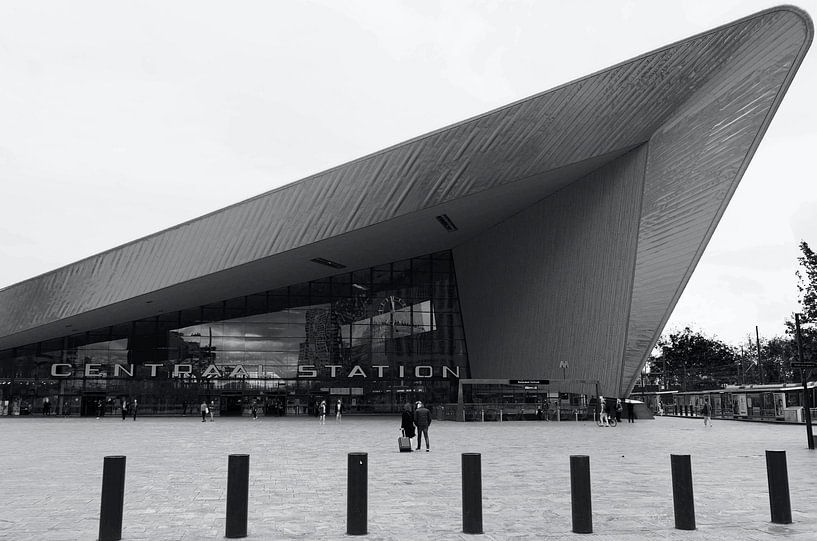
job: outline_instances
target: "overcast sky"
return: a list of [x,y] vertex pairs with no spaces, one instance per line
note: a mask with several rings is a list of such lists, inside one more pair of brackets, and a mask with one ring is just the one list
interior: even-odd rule
[[[449,124],[548,89],[670,43],[777,4],[767,1],[540,1],[424,2],[420,1],[178,2],[40,1],[5,0],[0,7],[0,289]],[[759,326],[762,338],[782,334],[784,319],[797,309],[796,268],[800,239],[817,249],[817,180],[813,174],[817,139],[817,51],[808,54],[666,328],[692,327],[736,345]],[[817,17],[817,0],[807,0],[797,5]]]

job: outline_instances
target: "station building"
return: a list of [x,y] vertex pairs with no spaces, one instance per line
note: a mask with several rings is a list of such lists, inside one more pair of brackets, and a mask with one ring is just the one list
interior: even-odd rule
[[[110,413],[123,401],[138,401],[140,414],[195,414],[201,401],[212,403],[222,415],[243,413],[252,402],[268,414],[305,414],[321,399],[332,409],[339,400],[347,412],[394,412],[417,399],[438,406],[455,403],[464,381],[468,401],[517,399],[529,391],[550,396],[628,396],[813,39],[810,17],[794,7],[773,8],[681,41],[563,85],[318,174],[226,208],[0,290],[0,412],[7,415],[39,414],[47,400],[53,413],[93,414],[100,401]],[[480,381],[530,381],[541,385],[504,386],[491,398],[474,390]]]

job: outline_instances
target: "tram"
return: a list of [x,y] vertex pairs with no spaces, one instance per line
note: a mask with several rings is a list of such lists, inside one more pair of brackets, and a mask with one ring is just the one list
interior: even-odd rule
[[[708,399],[714,418],[767,421],[804,422],[803,393],[803,384],[779,384],[726,386],[720,389],[682,392],[678,391],[666,391],[646,393],[645,400],[657,415],[699,416],[704,402]],[[812,420],[817,418],[817,382],[807,382]]]

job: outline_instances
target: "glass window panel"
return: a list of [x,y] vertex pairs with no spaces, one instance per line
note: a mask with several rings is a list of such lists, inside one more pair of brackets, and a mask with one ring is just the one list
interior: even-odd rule
[[[323,298],[331,296],[331,284],[329,280],[315,281],[310,283],[310,295],[313,299],[316,298]],[[320,302],[327,302],[325,301],[317,301]]]
[[305,297],[309,297],[309,282],[299,284],[291,285],[289,288],[289,296]]
[[95,343],[107,342],[111,337],[111,331],[110,327],[104,327],[104,328],[93,330],[87,334],[89,342]]
[[382,291],[391,287],[392,277],[390,265],[385,266],[377,267],[373,268],[372,277],[372,288],[376,291]]
[[371,287],[371,269],[363,269],[352,272],[352,283],[357,285],[362,286],[368,289]]
[[306,295],[302,296],[290,296],[290,310],[295,310],[307,307],[312,304],[309,296]]
[[345,274],[339,275],[332,277],[331,284],[331,294],[334,299],[352,297],[351,274],[347,273]]
[[54,351],[61,350],[65,341],[61,338],[47,341],[41,343],[40,348],[42,350],[49,350]]
[[222,303],[214,303],[214,304],[203,306],[201,309],[201,316],[202,322],[208,322],[219,321],[224,319],[224,312]]
[[222,336],[237,337],[243,337],[245,334],[245,324],[240,320],[228,320],[221,324],[221,332]]
[[262,314],[269,311],[267,304],[267,295],[263,292],[262,294],[250,295],[246,297],[247,307],[247,315],[255,315]]
[[148,319],[146,320],[141,320],[134,322],[132,330],[132,334],[136,336],[148,336],[156,334],[157,328],[157,324],[155,319]]
[[246,298],[242,296],[242,297],[233,298],[223,302],[225,312],[224,316],[226,319],[230,319],[238,317],[242,317],[246,315]]

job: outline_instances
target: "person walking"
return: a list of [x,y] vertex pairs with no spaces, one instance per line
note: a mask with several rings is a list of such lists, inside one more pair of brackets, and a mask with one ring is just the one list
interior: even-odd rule
[[599,396],[599,417],[601,425],[609,427],[608,412],[608,407],[605,400],[604,396]]
[[631,400],[627,402],[628,423],[634,423],[634,404]]
[[123,398],[122,400],[121,407],[121,416],[123,422],[126,418],[128,414],[128,403],[127,399]]
[[708,399],[705,400],[701,409],[701,413],[704,419],[704,427],[712,427],[711,416],[711,408]]
[[211,400],[208,409],[209,418],[210,422],[214,422],[214,409],[215,409],[214,405],[214,401]]
[[616,421],[620,423],[621,421],[621,414],[623,410],[622,400],[619,398],[616,399],[615,411],[615,415]]
[[432,420],[431,412],[426,408],[424,406],[422,402],[417,402],[418,406],[414,413],[414,423],[417,428],[417,436],[418,440],[416,449],[420,451],[422,437],[425,437],[426,452],[430,452],[428,430]]
[[324,399],[320,404],[318,408],[319,417],[319,421],[321,425],[325,425],[326,409],[326,403]]
[[[131,402],[129,407],[130,413],[132,416],[133,421],[135,421],[137,417],[138,403],[136,399],[134,398]],[[154,411],[155,413],[155,408]]]
[[257,420],[257,401],[254,399],[251,405],[251,416],[252,420]]
[[336,423],[340,423],[342,418],[342,403],[341,399],[338,399],[336,405]]
[[201,405],[200,406],[200,410],[202,422],[206,422],[206,417],[209,412],[209,409],[207,405],[206,401],[202,401]]

